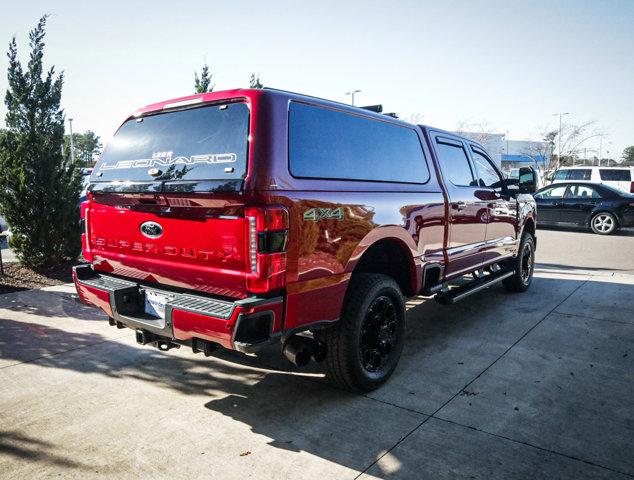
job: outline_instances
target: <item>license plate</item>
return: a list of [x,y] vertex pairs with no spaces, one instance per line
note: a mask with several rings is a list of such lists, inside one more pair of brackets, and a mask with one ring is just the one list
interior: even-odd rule
[[145,312],[150,315],[165,319],[165,307],[170,298],[169,296],[150,290],[145,290]]

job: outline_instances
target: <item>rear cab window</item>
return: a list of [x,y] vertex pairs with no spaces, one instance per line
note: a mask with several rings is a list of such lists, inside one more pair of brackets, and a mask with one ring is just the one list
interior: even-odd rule
[[416,130],[403,125],[323,107],[297,102],[291,102],[289,110],[289,170],[294,177],[307,178],[353,180],[408,183],[425,183],[430,179],[430,175],[419,136]]
[[242,179],[246,176],[249,126],[249,107],[243,102],[220,104],[159,113],[127,120],[118,130],[103,152],[91,175],[91,182],[156,182]]

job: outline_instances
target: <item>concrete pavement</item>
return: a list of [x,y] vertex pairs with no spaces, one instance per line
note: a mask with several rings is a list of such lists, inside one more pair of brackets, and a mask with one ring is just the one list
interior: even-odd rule
[[593,233],[586,229],[574,228],[544,228],[540,226],[537,232],[538,244],[536,260],[545,268],[551,268],[568,270],[575,269],[583,269],[595,272],[606,271],[620,273],[634,274],[634,229],[624,229],[611,236],[601,236]]
[[140,478],[334,478],[631,478],[634,474],[631,445],[634,440],[632,399],[634,322],[630,314],[634,296],[634,276],[556,273],[538,273],[533,286],[527,294],[510,295],[497,286],[450,308],[418,299],[409,303],[407,345],[398,370],[386,386],[366,396],[347,394],[324,385],[319,369],[299,372],[290,368],[271,351],[254,358],[227,353],[208,359],[183,349],[166,354],[135,344],[132,331],[113,329],[97,311],[73,303],[68,286],[0,295],[0,478]]

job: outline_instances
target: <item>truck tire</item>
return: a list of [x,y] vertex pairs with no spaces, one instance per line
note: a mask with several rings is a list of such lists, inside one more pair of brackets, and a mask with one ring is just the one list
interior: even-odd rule
[[513,270],[513,275],[503,280],[503,284],[507,291],[512,292],[523,292],[527,290],[532,282],[534,268],[535,252],[535,243],[533,235],[527,232],[523,234],[517,256],[512,259],[509,263],[509,268]]
[[397,365],[402,352],[405,333],[405,303],[399,287],[391,277],[381,274],[359,273],[352,276],[345,299],[341,317],[336,325],[322,332],[322,337],[327,347],[327,355],[325,363],[327,379],[336,386],[354,392],[366,392],[376,389],[390,377]]

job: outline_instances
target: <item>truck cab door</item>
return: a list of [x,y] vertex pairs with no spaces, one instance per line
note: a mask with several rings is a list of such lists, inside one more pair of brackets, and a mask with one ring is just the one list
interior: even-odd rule
[[476,178],[479,188],[476,195],[483,203],[488,212],[486,225],[485,242],[482,262],[491,263],[514,254],[517,238],[517,200],[510,196],[501,173],[488,156],[485,151],[476,145],[470,143],[469,148],[475,170]]
[[446,277],[456,277],[478,268],[482,262],[482,255],[481,250],[484,244],[486,231],[487,211],[486,205],[477,195],[479,188],[476,182],[474,172],[466,150],[466,146],[462,140],[444,133],[438,133],[431,136],[433,145],[441,172],[443,181],[448,198],[448,224]]

